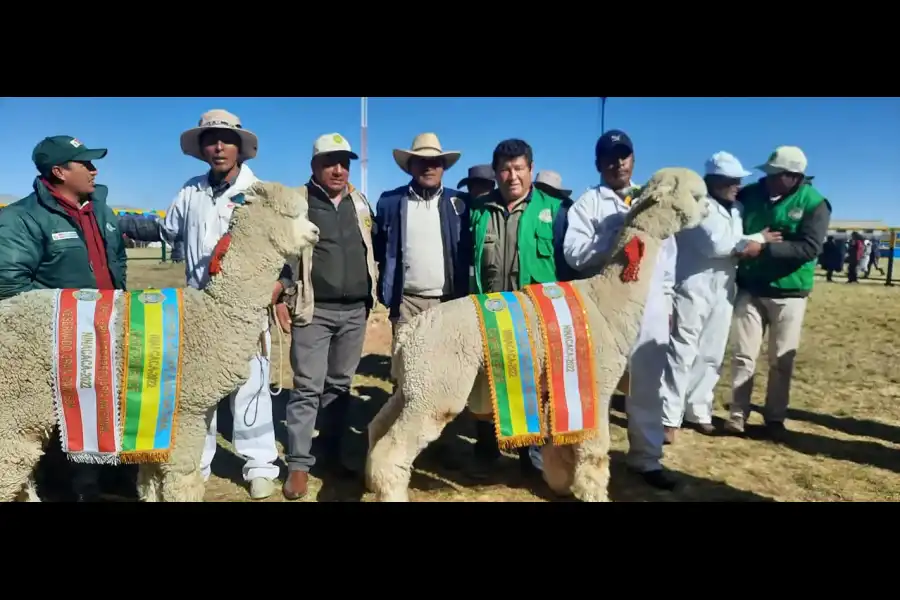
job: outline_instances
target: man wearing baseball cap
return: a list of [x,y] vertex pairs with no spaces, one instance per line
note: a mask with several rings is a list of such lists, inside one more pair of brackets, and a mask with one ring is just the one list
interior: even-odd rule
[[[115,215],[107,203],[108,187],[96,184],[97,169],[92,162],[106,157],[107,149],[90,149],[75,137],[61,135],[44,138],[33,150],[32,159],[38,173],[33,183],[33,193],[0,211],[0,300],[31,290],[65,288],[126,289],[126,252]],[[74,489],[79,500],[93,500],[99,495],[98,470],[94,465],[70,465],[75,470]]]
[[666,442],[672,443],[678,428],[686,421],[700,432],[708,435],[715,432],[712,423],[713,391],[718,381],[729,334],[736,291],[737,252],[749,241],[760,243],[778,243],[782,237],[779,233],[766,230],[749,236],[743,233],[742,207],[736,200],[743,178],[751,175],[732,154],[718,151],[706,163],[706,178],[708,215],[699,226],[676,233],[678,253],[673,311],[673,328],[668,346],[667,361],[661,388]]
[[[676,238],[670,237],[663,242],[653,273],[640,331],[629,358],[627,395],[625,401],[628,424],[629,449],[626,459],[629,468],[640,475],[648,484],[659,489],[672,490],[677,482],[661,465],[664,442],[664,431],[662,421],[662,401],[659,394],[659,385],[666,363],[666,349],[668,345],[677,252]],[[610,130],[598,139],[595,149],[595,165],[601,177],[601,183],[587,190],[567,211],[568,225],[563,244],[564,258],[581,279],[597,274],[604,268],[603,259],[614,243],[624,223],[625,216],[639,190],[631,179],[634,167],[634,149],[631,138],[621,130]],[[600,412],[607,421],[601,426],[608,427],[608,410]],[[611,398],[604,398],[605,407],[609,407]]]
[[312,448],[315,431],[320,430],[315,444],[322,448],[324,456],[338,472],[357,470],[358,464],[347,465],[343,441],[348,430],[346,418],[351,399],[350,387],[361,357],[368,316],[376,301],[375,284],[377,278],[371,233],[373,218],[368,201],[360,191],[351,188],[348,181],[351,161],[358,159],[346,138],[338,133],[329,133],[318,138],[313,145],[310,180],[299,190],[308,197],[309,218],[319,229],[319,242],[297,261],[286,264],[280,280],[282,295],[276,288],[276,313],[279,301],[283,301],[290,316],[291,360],[294,376],[286,408],[287,447],[285,457],[289,473],[281,491],[290,501],[307,495],[309,470],[317,463]]
[[825,197],[806,180],[807,159],[800,147],[782,146],[776,149],[765,163],[756,167],[766,175],[757,182],[743,188],[737,198],[744,208],[743,221],[744,233],[748,235],[768,231],[781,233],[781,243],[749,241],[737,256],[742,259],[738,268],[737,283],[739,290],[735,303],[733,331],[734,346],[731,415],[725,426],[728,432],[743,434],[749,413],[756,362],[765,329],[769,328],[769,373],[764,414],[766,430],[776,440],[784,434],[794,360],[800,342],[807,299],[813,287],[815,267],[830,223],[831,211]]

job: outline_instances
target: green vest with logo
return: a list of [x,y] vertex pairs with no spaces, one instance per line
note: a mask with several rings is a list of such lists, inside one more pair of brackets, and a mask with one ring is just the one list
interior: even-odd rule
[[[743,223],[744,233],[748,235],[760,232],[765,228],[782,233],[786,237],[796,232],[804,216],[824,201],[824,197],[811,185],[803,184],[793,193],[774,203],[769,200],[768,193],[762,183],[755,183],[745,188],[742,200],[744,208]],[[743,260],[739,263],[738,279],[744,287],[769,287],[787,290],[812,290],[817,257],[786,273],[784,261],[761,256],[754,259]]]
[[[557,275],[553,234],[553,223],[561,206],[561,200],[543,193],[538,188],[532,188],[532,196],[520,218],[517,235],[519,259],[519,283],[520,287],[536,283],[546,283],[558,281]],[[486,207],[483,201],[500,193],[495,190],[491,195],[485,195],[476,200],[470,211],[470,228],[472,233],[474,248],[474,277],[471,282],[470,291],[479,294],[484,293],[483,289],[481,267],[483,247],[492,208]]]

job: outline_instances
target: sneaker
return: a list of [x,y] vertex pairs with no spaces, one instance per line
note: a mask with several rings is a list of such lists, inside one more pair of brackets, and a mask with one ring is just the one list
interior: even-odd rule
[[270,479],[259,477],[251,480],[250,483],[250,495],[252,499],[263,499],[272,495],[275,490],[275,482]]

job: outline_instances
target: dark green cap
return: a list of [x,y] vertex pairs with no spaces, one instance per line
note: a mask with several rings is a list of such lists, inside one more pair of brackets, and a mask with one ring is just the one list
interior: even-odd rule
[[54,136],[43,139],[33,150],[32,159],[38,171],[43,175],[48,174],[54,166],[59,166],[72,161],[91,161],[101,159],[107,155],[107,149],[89,149],[78,140],[70,136]]

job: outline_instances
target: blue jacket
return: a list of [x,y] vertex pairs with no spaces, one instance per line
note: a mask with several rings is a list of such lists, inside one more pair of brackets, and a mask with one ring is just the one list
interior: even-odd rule
[[[373,231],[374,256],[378,266],[377,296],[379,301],[389,309],[392,316],[396,316],[402,297],[404,285],[403,250],[406,228],[406,215],[408,200],[409,184],[383,193],[377,202]],[[439,204],[442,229],[442,242],[445,260],[445,271],[451,282],[451,296],[462,297],[468,294],[468,283],[471,247],[468,219],[468,208],[465,201],[465,195],[453,189],[444,188]]]

